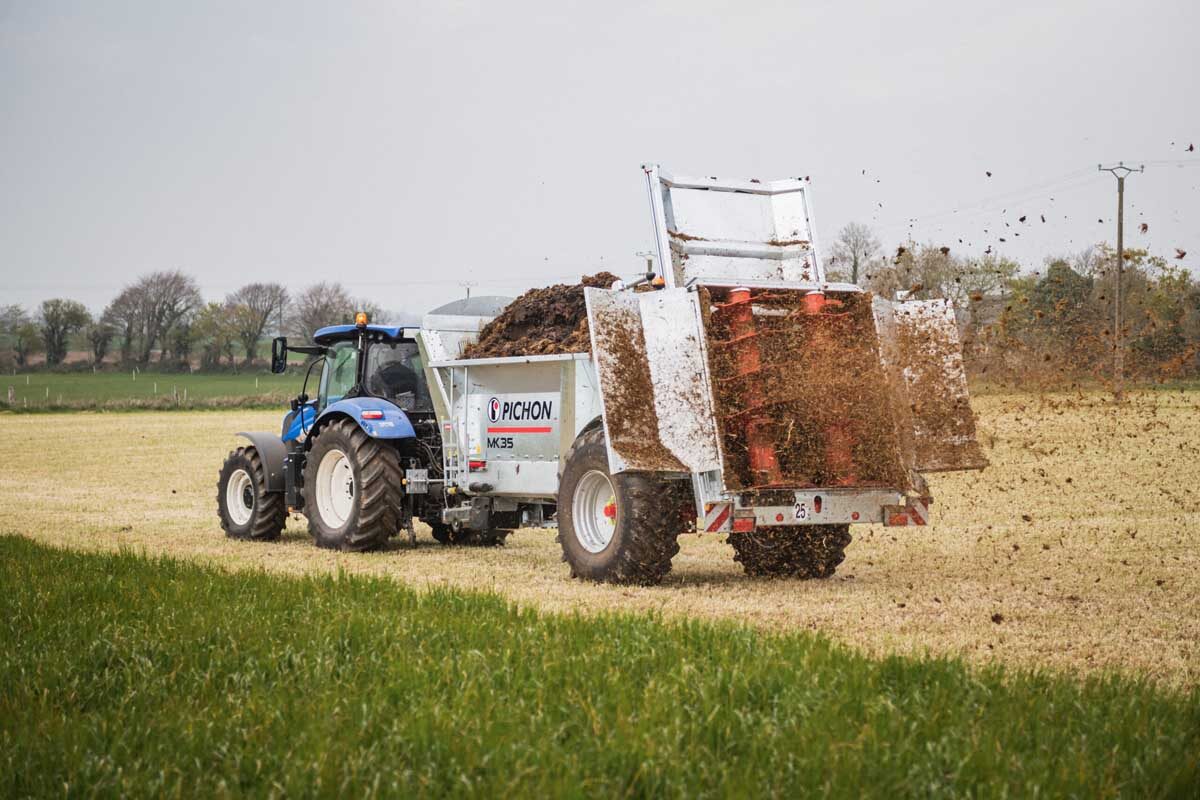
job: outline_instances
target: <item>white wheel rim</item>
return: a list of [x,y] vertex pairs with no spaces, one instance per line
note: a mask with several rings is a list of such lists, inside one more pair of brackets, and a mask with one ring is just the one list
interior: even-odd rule
[[239,526],[247,524],[250,520],[253,512],[255,496],[253,483],[248,473],[243,469],[238,469],[229,478],[226,488],[226,505],[227,511],[232,521]]
[[575,535],[582,547],[590,553],[600,553],[609,546],[615,533],[617,518],[615,491],[608,475],[599,470],[591,470],[584,475],[576,485],[572,500],[572,518]]
[[319,464],[316,480],[316,489],[318,512],[326,525],[333,529],[343,527],[353,510],[355,489],[353,471],[350,461],[341,450],[333,449],[326,453]]

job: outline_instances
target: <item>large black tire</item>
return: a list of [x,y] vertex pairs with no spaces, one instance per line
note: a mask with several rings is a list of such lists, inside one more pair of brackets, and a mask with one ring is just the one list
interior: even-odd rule
[[747,575],[759,577],[784,577],[804,579],[825,578],[833,575],[837,566],[845,559],[845,549],[851,541],[848,525],[808,525],[764,528],[752,533],[733,533],[728,539],[735,551],[734,560],[741,563]]
[[230,453],[220,470],[217,497],[218,510],[222,528],[228,537],[241,540],[272,541],[277,540],[286,524],[287,510],[283,492],[267,492],[265,467],[255,446],[239,447]]
[[453,531],[450,525],[436,520],[432,521],[427,519],[425,521],[431,530],[431,534],[436,541],[444,545],[448,545],[453,544]]
[[[608,583],[650,585],[659,583],[671,568],[671,560],[679,549],[677,537],[694,526],[691,486],[687,481],[662,479],[645,473],[609,474],[603,429],[596,428],[581,434],[567,453],[558,496],[558,540],[573,577]],[[585,546],[578,524],[586,525],[585,521],[575,519],[575,497],[582,480],[593,471],[603,473],[611,484],[613,505],[611,540],[596,553]]]
[[[364,551],[381,547],[389,537],[399,532],[403,522],[403,503],[402,472],[398,452],[388,444],[369,437],[352,419],[339,419],[318,431],[307,458],[304,475],[305,511],[314,543],[319,547],[352,551]],[[319,499],[319,475],[323,460],[334,451],[340,452],[349,465],[350,473],[348,513],[340,524],[324,516]]]
[[451,525],[438,521],[432,521],[425,519],[426,524],[430,527],[433,538],[438,542],[447,546],[466,546],[489,547],[503,546],[507,537],[513,531],[506,529],[493,528],[487,531],[479,531],[467,529],[455,530]]
[[507,537],[512,531],[507,529],[492,528],[486,531],[464,529],[456,531],[451,529],[449,533],[449,544],[463,546],[486,547],[496,547],[503,546]]

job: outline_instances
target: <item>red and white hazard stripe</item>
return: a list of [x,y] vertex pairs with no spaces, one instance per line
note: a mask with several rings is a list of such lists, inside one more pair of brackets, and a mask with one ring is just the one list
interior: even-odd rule
[[903,526],[916,525],[923,526],[927,524],[929,519],[929,500],[924,498],[908,499],[905,506],[887,506],[884,510],[884,523],[888,526]]
[[714,532],[729,529],[732,515],[732,503],[715,503],[707,506],[702,528],[705,532]]

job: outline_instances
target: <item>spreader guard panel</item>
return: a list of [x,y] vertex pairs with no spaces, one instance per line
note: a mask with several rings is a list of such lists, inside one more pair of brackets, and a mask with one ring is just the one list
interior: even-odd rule
[[595,359],[608,447],[610,470],[615,473],[631,470],[660,472],[693,473],[719,469],[720,464],[697,294],[681,288],[639,293],[586,288],[585,294],[593,355]]
[[722,179],[715,177],[685,177],[672,175],[653,163],[642,165],[646,178],[659,268],[669,288],[684,287],[695,281],[706,285],[809,286],[815,288],[825,282],[825,272],[819,260],[808,181],[801,178],[771,181]]
[[880,355],[894,400],[893,407],[903,455],[912,471],[927,472],[981,469],[989,464],[978,446],[953,306],[945,300],[893,302],[875,296],[872,307],[880,340]]

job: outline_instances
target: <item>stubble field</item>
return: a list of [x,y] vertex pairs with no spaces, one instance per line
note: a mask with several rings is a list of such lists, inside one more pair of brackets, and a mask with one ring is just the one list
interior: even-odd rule
[[552,531],[521,530],[498,550],[442,548],[425,534],[414,548],[397,542],[381,553],[353,555],[312,548],[302,520],[292,520],[282,540],[271,545],[228,541],[218,527],[215,510],[215,475],[238,430],[278,428],[279,412],[244,412],[0,415],[0,530],[64,548],[109,551],[125,547],[233,568],[261,568],[290,574],[346,572],[391,577],[417,588],[443,585],[495,591],[523,605],[550,611],[652,610],[670,617],[729,618],[776,630],[814,629],[872,654],[930,654],[1085,674],[1114,671],[1182,688],[1200,684],[1200,597],[1195,578],[1200,571],[1200,392],[1146,392],[1117,410],[1100,395],[990,395],[975,399],[984,449],[992,465],[983,472],[933,475],[934,516],[928,528],[859,527],[836,578],[817,582],[763,581],[743,576],[722,536],[687,536],[665,584],[651,588],[596,586],[570,580]]

